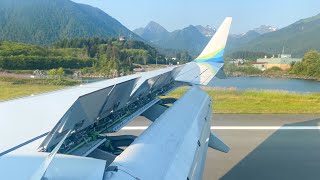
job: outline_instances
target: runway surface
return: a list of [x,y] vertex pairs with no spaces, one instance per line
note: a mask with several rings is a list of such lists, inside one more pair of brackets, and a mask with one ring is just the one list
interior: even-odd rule
[[[218,179],[227,180],[233,179],[256,180],[285,179],[302,179],[306,180],[311,179],[320,179],[320,115],[262,115],[214,114],[213,118],[212,131],[216,133],[223,141],[229,145],[231,149],[229,153],[225,154],[208,148],[206,164],[203,179],[206,180],[214,180]],[[117,134],[127,134],[138,135],[152,123],[146,119],[140,117],[127,126]]]

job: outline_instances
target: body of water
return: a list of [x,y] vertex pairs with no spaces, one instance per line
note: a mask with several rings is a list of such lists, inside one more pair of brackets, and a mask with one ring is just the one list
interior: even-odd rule
[[256,77],[230,77],[226,79],[214,79],[210,84],[211,87],[234,88],[238,89],[239,90],[251,89],[268,90],[280,90],[296,92],[302,93],[313,92],[320,92],[320,83],[319,81],[311,80],[289,79],[278,79],[274,78]]
[[[320,82],[318,81],[313,80],[291,79],[279,79],[275,78],[257,77],[230,77],[226,79],[213,79],[209,86],[213,87],[230,88],[235,88],[239,90],[253,89],[264,90],[281,90],[301,93],[316,92],[320,92]],[[88,79],[83,79],[83,83],[90,83],[105,80],[107,80],[103,78],[86,78]]]

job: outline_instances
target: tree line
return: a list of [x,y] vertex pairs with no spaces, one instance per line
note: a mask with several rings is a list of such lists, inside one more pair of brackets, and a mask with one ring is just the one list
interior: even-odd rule
[[266,55],[268,58],[272,57],[272,55],[267,53],[262,52],[258,52],[242,51],[238,51],[227,55],[229,58],[234,59],[244,59],[252,61],[255,61],[260,58],[264,58]]
[[0,68],[10,70],[33,70],[37,69],[42,70],[46,70],[54,68],[65,67],[63,68],[77,69],[85,67],[89,67],[93,65],[94,59],[90,58],[81,59],[73,57],[62,57],[40,56],[25,56],[21,55],[23,56],[12,56],[0,57]]
[[314,50],[312,50],[306,53],[305,54],[301,62],[297,62],[292,64],[291,66],[290,73],[302,76],[314,77],[315,78],[320,78],[320,53]]
[[105,39],[99,38],[77,38],[73,39],[64,39],[56,43],[50,47],[43,47],[21,43],[13,42],[5,42],[7,41],[0,42],[0,68],[11,70],[32,70],[36,69],[45,70],[53,69],[61,67],[63,68],[78,69],[84,69],[84,71],[97,72],[102,72],[108,74],[112,73],[113,74],[127,73],[132,71],[134,63],[139,64],[166,63],[164,55],[158,53],[156,49],[142,42],[136,41],[119,41],[114,38]]
[[10,70],[33,70],[38,69],[43,70],[62,67],[66,68],[77,69],[85,67],[89,67],[93,65],[95,59],[87,56],[85,52],[81,49],[61,49],[37,46],[14,42],[8,42],[0,42],[0,68]]

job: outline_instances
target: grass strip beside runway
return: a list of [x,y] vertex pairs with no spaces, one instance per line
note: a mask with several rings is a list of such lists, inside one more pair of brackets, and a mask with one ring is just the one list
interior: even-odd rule
[[60,85],[62,84],[57,85],[57,80],[27,79],[21,79],[10,77],[0,77],[0,101],[7,100],[14,98],[22,97],[49,91],[60,89],[64,87],[66,86],[64,84]]
[[[315,114],[320,113],[320,93],[301,94],[282,91],[256,90],[252,90],[238,91],[235,89],[209,88],[203,88],[214,100],[213,107],[214,113],[221,113],[248,114]],[[187,88],[179,88],[167,96],[177,98],[184,94],[187,90]]]
[[[280,91],[251,90],[239,91],[235,89],[207,88],[203,88],[214,100],[213,109],[215,113],[254,114],[315,114],[320,113],[320,93],[302,94]],[[10,78],[0,78],[0,100],[6,100],[19,97],[60,89],[67,85],[54,85],[55,81],[41,80],[14,80]],[[186,92],[188,88],[179,88],[167,96],[178,98]]]

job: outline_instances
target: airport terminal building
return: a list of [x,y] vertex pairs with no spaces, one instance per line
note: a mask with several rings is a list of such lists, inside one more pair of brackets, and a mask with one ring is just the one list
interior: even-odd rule
[[251,64],[255,67],[263,71],[269,69],[273,67],[278,67],[284,70],[288,69],[290,68],[292,63],[294,63],[302,61],[302,59],[296,58],[292,58],[290,54],[279,54],[278,57],[276,57],[266,58],[268,57],[257,59],[257,62]]

